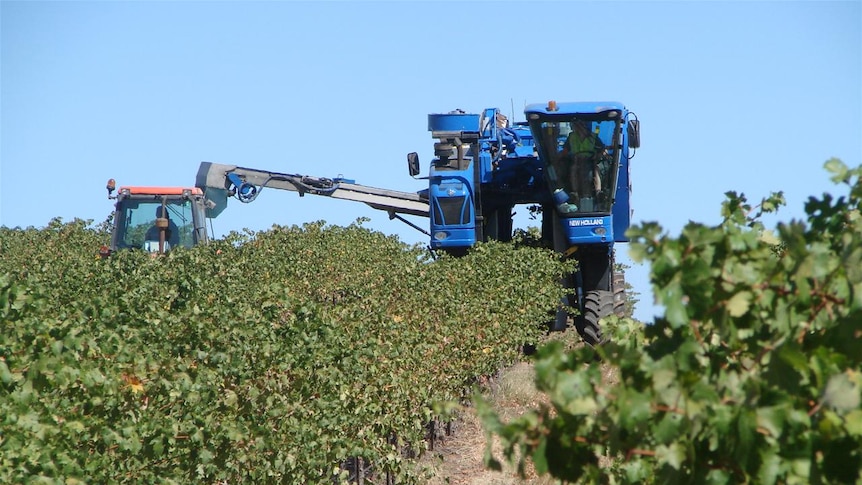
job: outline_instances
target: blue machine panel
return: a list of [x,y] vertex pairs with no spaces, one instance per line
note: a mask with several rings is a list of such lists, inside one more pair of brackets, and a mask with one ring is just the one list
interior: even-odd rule
[[613,225],[612,216],[601,216],[591,217],[590,216],[562,220],[565,225],[565,232],[568,242],[572,245],[599,244],[608,243],[613,240]]
[[447,114],[428,114],[428,130],[432,132],[457,132],[461,131],[478,132],[479,128],[480,115],[476,114],[458,113],[451,113]]

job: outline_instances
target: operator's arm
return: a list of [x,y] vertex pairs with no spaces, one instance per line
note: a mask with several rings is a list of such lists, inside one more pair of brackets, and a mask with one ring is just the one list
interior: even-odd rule
[[607,149],[605,145],[600,138],[596,133],[591,133],[591,138],[593,146],[593,151],[594,159],[599,160],[607,155]]

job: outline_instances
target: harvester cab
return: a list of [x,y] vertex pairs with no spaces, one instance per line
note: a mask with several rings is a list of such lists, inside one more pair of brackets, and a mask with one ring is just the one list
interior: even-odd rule
[[209,241],[205,223],[206,203],[201,189],[194,187],[159,187],[121,186],[115,196],[116,184],[112,178],[106,186],[109,199],[116,200],[113,216],[113,227],[110,245],[103,246],[100,252],[104,257],[119,249],[141,249],[154,254],[163,254],[177,247],[189,247]]
[[[578,260],[579,270],[568,277],[567,286],[576,290],[569,304],[580,311],[574,325],[589,343],[601,341],[600,319],[612,312],[621,316],[624,304],[624,278],[614,267],[614,243],[629,242],[626,233],[631,221],[631,204],[630,161],[640,144],[640,127],[636,115],[617,102],[593,102],[559,103],[552,101],[545,104],[527,105],[525,114],[535,139],[538,155],[544,166],[544,178],[552,200],[548,211],[552,217],[554,249]],[[565,328],[564,315],[559,313],[555,327]]]

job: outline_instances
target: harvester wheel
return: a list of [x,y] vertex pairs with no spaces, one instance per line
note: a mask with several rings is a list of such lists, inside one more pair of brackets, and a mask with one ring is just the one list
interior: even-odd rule
[[615,273],[613,277],[613,313],[617,316],[622,318],[626,316],[626,301],[627,301],[625,277],[624,273]]
[[602,339],[602,334],[599,322],[601,319],[612,314],[614,310],[614,296],[612,292],[603,290],[588,291],[584,299],[584,308],[580,315],[575,320],[577,330],[584,340],[591,345],[596,345],[600,343]]

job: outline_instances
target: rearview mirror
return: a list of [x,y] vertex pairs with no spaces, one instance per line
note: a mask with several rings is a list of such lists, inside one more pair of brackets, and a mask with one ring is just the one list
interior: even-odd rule
[[627,128],[628,130],[628,144],[630,148],[640,148],[640,143],[639,120],[629,120]]
[[420,172],[420,164],[418,154],[419,153],[413,152],[407,154],[408,168],[410,176],[413,177],[417,176]]

